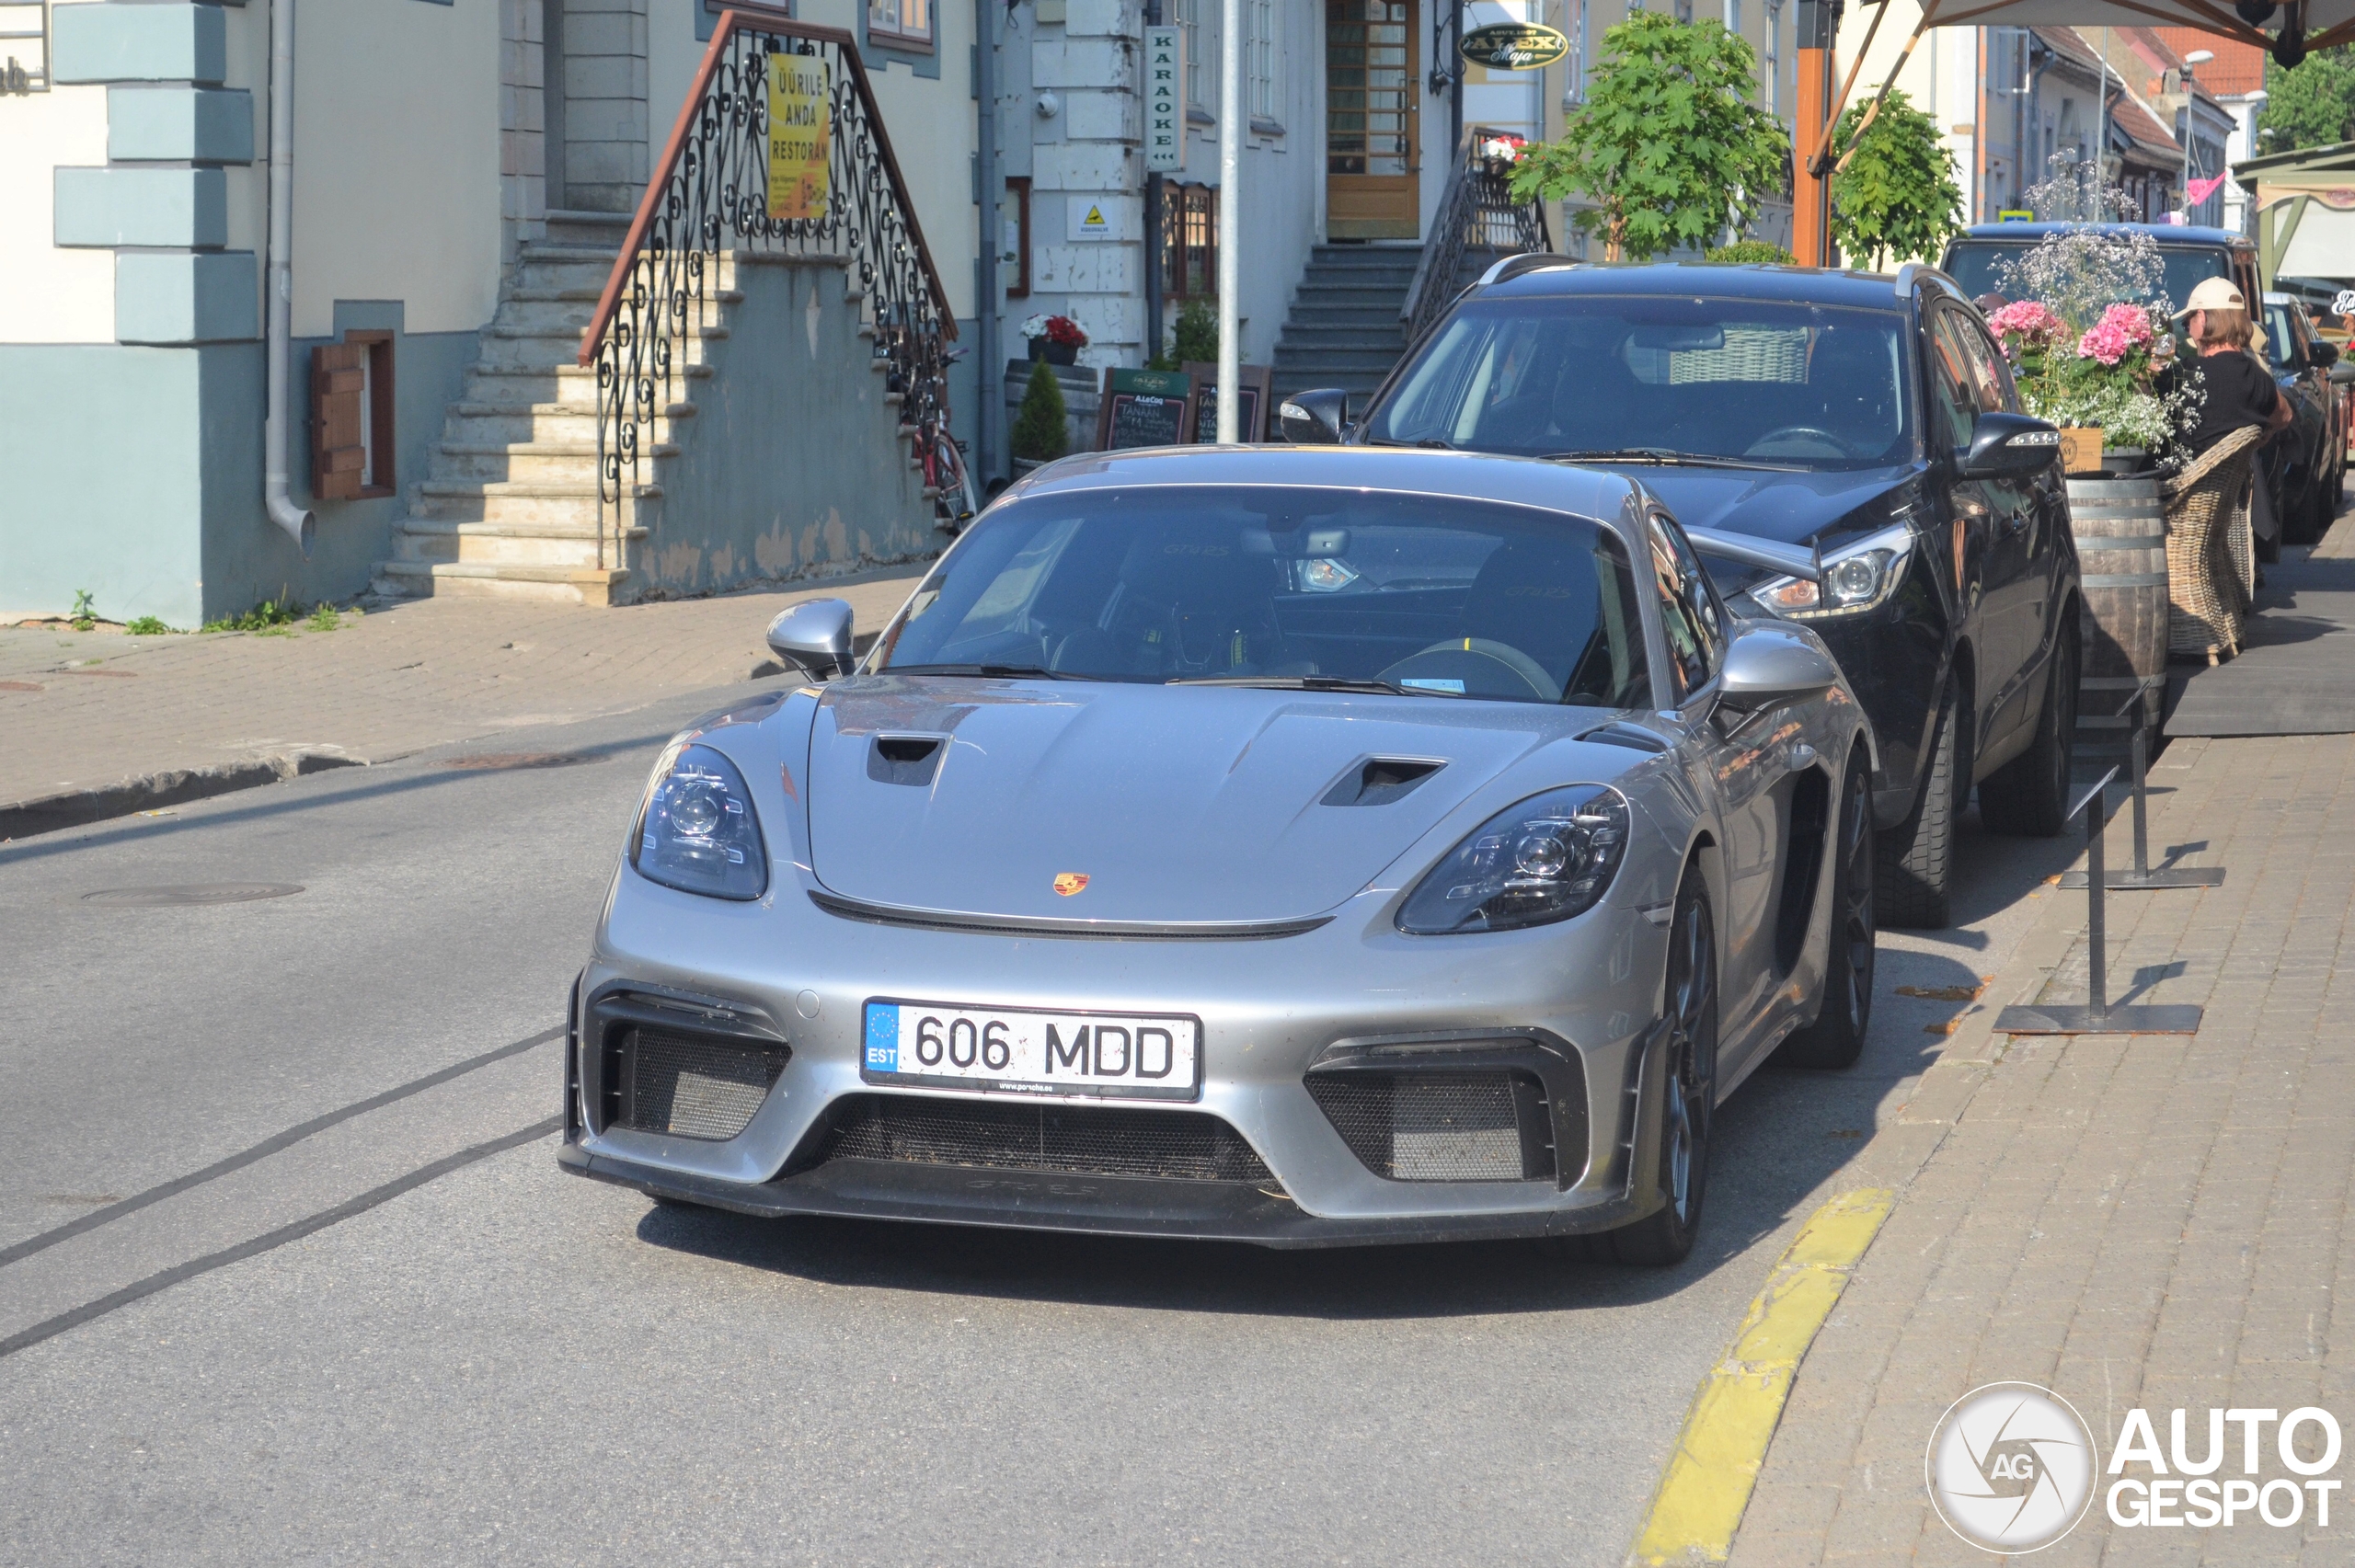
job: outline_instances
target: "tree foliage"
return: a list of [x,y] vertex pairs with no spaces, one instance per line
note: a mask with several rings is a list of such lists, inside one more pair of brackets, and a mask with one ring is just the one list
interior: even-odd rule
[[1782,246],[1767,241],[1746,239],[1708,250],[1703,259],[1712,264],[1739,265],[1752,264],[1796,265],[1796,257]]
[[1832,233],[1842,252],[1852,258],[1868,258],[1876,268],[1888,259],[1933,258],[1945,240],[1963,226],[1962,194],[1955,178],[1952,155],[1940,144],[1935,123],[1901,91],[1892,90],[1870,126],[1859,133],[1867,106],[1851,106],[1842,118],[1834,136],[1834,160],[1854,147],[1856,155],[1832,182]]
[[2269,154],[2328,145],[2355,139],[2355,55],[2340,48],[2309,55],[2296,69],[2285,70],[2268,63],[2267,97],[2258,120],[2260,151]]
[[1532,145],[1512,176],[1514,199],[1582,197],[1595,204],[1575,219],[1581,229],[1604,235],[1608,259],[1645,259],[1669,250],[1703,248],[1731,226],[1745,228],[1764,194],[1782,187],[1789,143],[1782,124],[1751,101],[1757,63],[1750,45],[1715,21],[1685,25],[1658,12],[1637,11],[1605,32],[1586,102],[1571,114],[1560,141]]
[[1028,460],[1049,461],[1063,456],[1068,449],[1069,438],[1066,406],[1055,372],[1044,361],[1035,362],[1008,441],[1014,456]]

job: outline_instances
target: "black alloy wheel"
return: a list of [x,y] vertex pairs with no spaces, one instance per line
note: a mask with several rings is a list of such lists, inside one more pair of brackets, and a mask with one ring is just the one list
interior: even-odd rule
[[2016,836],[2053,838],[2065,830],[2077,723],[2080,646],[2078,628],[2073,621],[2063,624],[2051,664],[2051,683],[2036,736],[2028,750],[1982,782],[1979,791],[1982,821],[1989,830]]
[[1671,918],[1663,996],[1667,1038],[1662,1050],[1659,1187],[1665,1202],[1645,1219],[1594,1238],[1603,1254],[1624,1264],[1662,1268],[1683,1262],[1692,1251],[1703,1212],[1715,1094],[1719,1019],[1714,925],[1706,887],[1696,864],[1687,867]]
[[1950,921],[1954,841],[1958,820],[1969,790],[1969,771],[1959,734],[1964,720],[1956,681],[1950,681],[1936,724],[1920,796],[1905,821],[1882,835],[1876,860],[1878,910],[1880,922],[1897,928],[1942,929]]
[[1803,1069],[1841,1070],[1857,1061],[1870,1023],[1877,948],[1874,859],[1876,837],[1871,828],[1869,774],[1859,738],[1848,773],[1836,827],[1831,919],[1819,1016],[1814,1023],[1792,1034],[1778,1052],[1787,1064]]

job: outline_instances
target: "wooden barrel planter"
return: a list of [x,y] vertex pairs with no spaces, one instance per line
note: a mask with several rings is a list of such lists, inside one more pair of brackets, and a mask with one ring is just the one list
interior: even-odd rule
[[[2138,715],[2112,716],[2138,683],[2165,675],[2169,604],[2164,502],[2159,476],[2148,474],[2130,476],[2070,478],[2067,484],[2075,547],[2080,558],[2083,601],[2077,751],[2082,758],[2124,756]],[[2162,692],[2154,689],[2141,716],[2142,725],[2156,724]]]

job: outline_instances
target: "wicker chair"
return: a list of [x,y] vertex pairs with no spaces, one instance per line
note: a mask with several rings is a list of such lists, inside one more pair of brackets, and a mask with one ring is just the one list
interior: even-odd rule
[[2204,656],[2211,664],[2237,653],[2255,582],[2255,556],[2247,507],[2253,452],[2266,431],[2253,427],[2234,431],[2196,459],[2166,486],[2166,547],[2170,606],[2168,644],[2170,655]]

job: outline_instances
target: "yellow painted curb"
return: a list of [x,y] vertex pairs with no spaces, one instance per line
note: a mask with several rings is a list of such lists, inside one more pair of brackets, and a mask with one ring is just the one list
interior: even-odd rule
[[1845,1193],[1826,1203],[1809,1218],[1752,1304],[1725,1356],[1701,1384],[1629,1561],[1637,1565],[1725,1562],[1799,1363],[1893,1205],[1893,1190],[1875,1188]]

